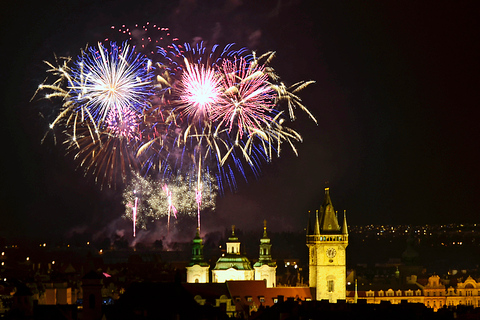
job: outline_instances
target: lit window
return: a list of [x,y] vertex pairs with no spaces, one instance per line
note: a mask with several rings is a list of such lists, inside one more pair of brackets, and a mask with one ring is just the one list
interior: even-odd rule
[[334,281],[332,280],[328,280],[327,283],[327,291],[330,292],[334,292]]

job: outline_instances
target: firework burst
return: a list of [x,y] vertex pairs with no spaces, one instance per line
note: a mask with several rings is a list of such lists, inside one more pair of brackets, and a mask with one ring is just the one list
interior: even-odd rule
[[[138,205],[136,219],[136,226],[140,228],[146,228],[148,223],[167,217],[167,225],[171,212],[178,216],[196,216],[199,210],[214,210],[218,188],[215,179],[207,173],[204,172],[201,176],[201,199],[198,198],[197,181],[196,177],[189,174],[173,176],[167,181],[166,179],[158,180],[143,177],[138,174],[134,175],[130,183],[125,189],[123,196],[125,208],[125,212],[124,217],[133,220],[134,214],[133,205],[137,199]],[[198,201],[202,201],[200,207]]]
[[90,115],[97,123],[105,120],[108,114],[114,112],[121,118],[123,110],[130,109],[136,112],[142,112],[153,90],[151,82],[152,75],[151,70],[151,61],[140,55],[135,55],[126,42],[122,47],[118,47],[115,43],[111,43],[110,51],[99,42],[98,48],[90,47],[77,60],[71,70],[71,74],[66,73],[65,76],[68,80],[69,97],[76,107],[77,112],[84,112]]

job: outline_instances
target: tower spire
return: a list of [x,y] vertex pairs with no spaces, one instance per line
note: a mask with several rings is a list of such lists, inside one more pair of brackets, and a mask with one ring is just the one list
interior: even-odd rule
[[272,247],[270,239],[267,234],[266,225],[266,220],[264,220],[264,227],[263,236],[260,240],[259,251],[259,257],[258,261],[254,264],[255,274],[255,280],[265,280],[267,287],[276,287],[276,261],[272,260],[271,251],[271,247]]
[[346,216],[346,210],[344,210],[343,224],[342,227],[342,234],[348,235],[348,230]]
[[325,192],[324,200],[320,208],[320,232],[324,233],[325,232],[340,232],[340,227],[334,209],[330,196],[329,189],[330,188],[326,187]]
[[314,228],[314,235],[320,235],[320,228],[319,223],[320,225],[318,211],[317,209],[316,211],[315,223]]

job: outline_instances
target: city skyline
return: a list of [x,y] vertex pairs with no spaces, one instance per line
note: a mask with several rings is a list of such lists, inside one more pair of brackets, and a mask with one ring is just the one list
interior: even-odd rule
[[85,177],[69,156],[65,156],[61,144],[40,143],[48,125],[38,113],[45,112],[48,103],[29,102],[39,84],[44,80],[46,67],[42,60],[53,61],[54,54],[74,56],[87,42],[91,44],[112,25],[154,22],[169,28],[184,42],[199,36],[206,41],[233,42],[259,52],[277,51],[272,64],[287,84],[309,79],[317,82],[301,92],[300,97],[319,122],[318,127],[303,114],[292,125],[303,135],[303,143],[298,144],[298,158],[284,146],[281,157],[263,166],[259,179],[250,177],[248,184],[239,180],[238,191],[218,198],[216,212],[203,214],[205,233],[234,224],[243,229],[256,229],[266,218],[271,231],[301,230],[306,227],[309,212],[318,209],[323,199],[325,183],[330,187],[334,208],[340,212],[347,209],[347,222],[353,225],[384,224],[437,224],[459,222],[476,222],[480,179],[476,165],[480,157],[474,141],[477,133],[475,111],[478,68],[478,23],[469,2],[458,4],[438,4],[434,7],[419,3],[401,4],[317,3],[306,1],[266,1],[261,4],[230,2],[211,4],[201,10],[192,2],[188,5],[181,1],[168,4],[161,2],[134,7],[127,1],[118,1],[115,5],[93,1],[85,4],[49,1],[45,4],[21,5],[6,9],[1,29],[9,44],[9,59],[3,59],[8,80],[3,89],[2,115],[6,122],[1,132],[7,139],[2,160],[1,224],[0,235],[24,236],[47,234],[65,235],[74,230],[115,234],[131,225],[120,217],[124,210],[120,191],[96,187],[91,176]]

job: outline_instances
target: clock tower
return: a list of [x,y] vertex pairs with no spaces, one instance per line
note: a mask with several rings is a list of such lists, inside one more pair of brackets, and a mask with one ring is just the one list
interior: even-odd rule
[[325,197],[319,211],[317,209],[313,229],[308,226],[306,240],[309,253],[309,286],[315,290],[316,300],[328,300],[332,303],[346,299],[346,248],[348,245],[348,232],[345,211],[341,228],[329,194],[329,188],[325,188]]

